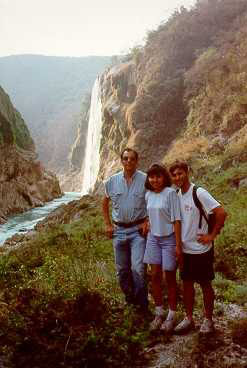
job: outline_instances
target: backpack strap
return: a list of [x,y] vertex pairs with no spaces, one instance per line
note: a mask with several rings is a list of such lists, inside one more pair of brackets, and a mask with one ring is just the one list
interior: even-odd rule
[[202,224],[202,218],[203,216],[206,221],[208,225],[209,223],[208,218],[199,199],[198,200],[197,191],[198,187],[194,185],[193,188],[192,192],[193,200],[200,213],[199,225],[199,229],[201,228]]

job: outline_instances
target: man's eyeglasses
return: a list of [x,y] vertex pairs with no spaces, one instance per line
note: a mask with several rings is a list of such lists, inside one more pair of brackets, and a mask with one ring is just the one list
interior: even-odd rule
[[126,156],[122,157],[122,161],[129,161],[133,162],[137,160],[133,157],[124,157]]

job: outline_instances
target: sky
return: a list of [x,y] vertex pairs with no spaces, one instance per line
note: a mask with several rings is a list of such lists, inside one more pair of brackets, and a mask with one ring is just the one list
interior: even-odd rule
[[0,0],[0,57],[19,54],[37,54],[57,56],[117,55],[127,53],[129,49],[144,42],[147,32],[155,29],[172,14],[174,10],[184,6],[189,9],[197,0]]

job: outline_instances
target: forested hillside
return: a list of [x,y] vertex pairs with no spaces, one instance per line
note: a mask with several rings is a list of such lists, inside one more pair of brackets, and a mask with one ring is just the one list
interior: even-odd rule
[[109,161],[116,161],[113,172],[118,164],[116,158],[124,145],[132,145],[140,151],[144,169],[153,161],[161,160],[170,161],[177,156],[189,159],[195,158],[199,166],[204,164],[205,155],[215,152],[229,156],[238,148],[241,139],[241,153],[246,145],[246,111],[245,107],[246,81],[246,32],[247,2],[243,0],[204,0],[200,0],[190,11],[183,8],[173,14],[169,20],[147,35],[147,41],[144,47],[134,48],[126,63],[105,73],[103,83],[104,117],[101,156],[102,157],[100,178],[107,176],[109,171]]
[[15,145],[20,148],[30,150],[32,151],[34,148],[34,144],[27,127],[21,115],[17,110],[13,108],[12,104],[9,98],[4,91],[0,85],[0,147],[7,145]]

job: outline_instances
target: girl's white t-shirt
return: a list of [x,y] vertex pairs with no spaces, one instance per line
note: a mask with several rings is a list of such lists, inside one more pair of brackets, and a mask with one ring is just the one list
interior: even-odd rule
[[145,197],[147,205],[147,210],[149,218],[150,226],[150,230],[153,235],[158,236],[168,236],[174,232],[173,223],[177,220],[181,220],[180,205],[178,196],[174,188],[166,187],[162,191],[158,193],[151,191],[147,191]]
[[[186,193],[182,194],[180,189],[178,195],[180,201],[182,221],[182,234],[183,252],[193,254],[200,254],[208,251],[212,247],[212,243],[204,245],[198,242],[197,238],[199,234],[208,234],[208,226],[206,220],[202,217],[201,229],[199,229],[199,224],[200,214],[199,210],[196,206],[193,199],[193,188],[194,184],[191,184],[190,188]],[[207,215],[214,209],[220,206],[220,203],[215,200],[206,190],[202,188],[198,188],[196,193],[198,198],[202,205]]]

